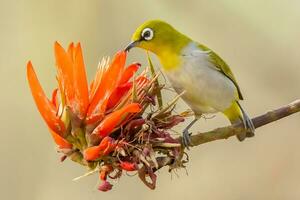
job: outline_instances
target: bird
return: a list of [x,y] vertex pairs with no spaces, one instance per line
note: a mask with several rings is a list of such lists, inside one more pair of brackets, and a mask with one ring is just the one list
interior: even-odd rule
[[162,20],[150,20],[145,22],[136,29],[132,36],[131,41],[125,49],[126,52],[135,47],[140,48],[153,53],[157,56],[160,61],[163,72],[176,92],[179,94],[184,93],[181,97],[193,112],[195,117],[187,126],[183,131],[182,142],[185,147],[192,146],[190,129],[203,115],[213,113],[223,113],[229,120],[233,124],[242,122],[246,131],[237,135],[238,140],[242,141],[247,137],[254,137],[255,128],[252,121],[239,102],[244,99],[235,77],[230,68],[220,56],[208,47],[193,40],[189,37],[175,29],[173,26]]

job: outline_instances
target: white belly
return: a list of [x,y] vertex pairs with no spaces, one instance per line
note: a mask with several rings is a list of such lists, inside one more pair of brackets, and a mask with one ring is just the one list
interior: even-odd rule
[[235,86],[230,79],[229,79],[223,74],[212,66],[211,65],[206,54],[203,54],[203,56],[197,56],[196,58],[193,56],[182,56],[182,61],[181,66],[176,69],[171,70],[166,73],[168,78],[175,90],[179,93],[185,90],[185,94],[182,97],[184,101],[188,104],[195,113],[196,114],[209,113],[213,113],[223,111],[231,106],[232,102],[236,99],[237,95],[237,90]]

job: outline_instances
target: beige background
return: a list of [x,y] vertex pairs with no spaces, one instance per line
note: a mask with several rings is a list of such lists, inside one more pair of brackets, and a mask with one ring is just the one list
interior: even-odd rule
[[[25,63],[31,59],[43,85],[48,94],[55,85],[54,73],[53,42],[58,39],[65,47],[70,41],[81,41],[90,79],[98,62],[103,55],[111,55],[129,42],[130,35],[139,24],[148,19],[159,18],[167,21],[196,40],[207,45],[219,53],[231,66],[237,78],[246,100],[242,103],[251,116],[255,115],[287,103],[300,97],[300,60],[299,56],[300,46],[300,1],[294,0],[254,0],[250,1],[240,0],[201,0],[195,1],[154,0],[150,1],[92,0],[87,1],[59,0],[44,1],[38,0],[0,0],[0,87],[1,91],[0,106],[1,133],[0,188],[1,199],[25,200],[100,199],[210,199],[226,199],[230,200],[241,199],[300,199],[300,114],[295,115],[259,129],[255,138],[239,144],[235,138],[224,141],[215,142],[190,150],[191,159],[187,169],[190,175],[186,176],[185,170],[181,170],[172,176],[165,170],[160,171],[156,190],[152,191],[147,188],[135,177],[123,177],[108,194],[96,191],[97,176],[93,176],[75,183],[71,179],[84,173],[84,169],[68,161],[60,163],[50,136],[33,102],[25,77]],[[229,123],[220,115],[210,121],[201,120],[194,129],[206,130]],[[145,64],[145,56],[141,50],[133,50],[129,56],[131,61],[138,60]],[[183,110],[187,107],[182,103],[178,110]]]

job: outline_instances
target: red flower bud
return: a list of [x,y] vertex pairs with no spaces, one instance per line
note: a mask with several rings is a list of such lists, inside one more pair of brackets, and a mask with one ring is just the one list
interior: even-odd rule
[[112,185],[107,181],[106,180],[102,182],[102,183],[98,188],[98,190],[105,192],[111,190],[112,189]]
[[121,168],[126,171],[133,171],[137,170],[137,168],[135,163],[130,163],[132,162],[123,161],[125,162],[121,162],[120,165]]

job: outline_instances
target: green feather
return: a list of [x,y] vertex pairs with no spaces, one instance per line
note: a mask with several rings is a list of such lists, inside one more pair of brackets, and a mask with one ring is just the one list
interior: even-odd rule
[[236,87],[238,91],[239,99],[242,100],[243,100],[243,96],[240,89],[238,84],[237,83],[236,79],[230,68],[224,60],[213,51],[207,47],[201,44],[198,44],[198,47],[203,50],[209,52],[209,54],[211,61],[215,66],[217,68],[227,77],[233,82]]

